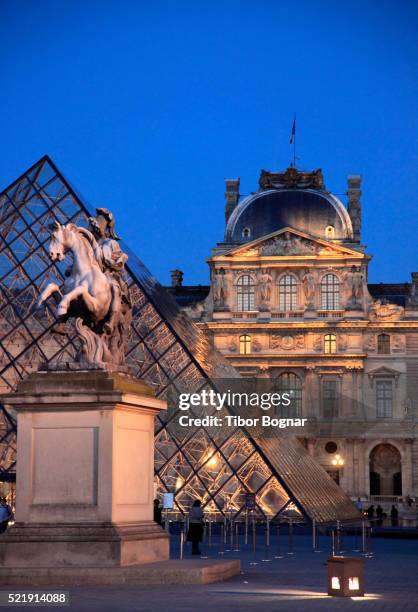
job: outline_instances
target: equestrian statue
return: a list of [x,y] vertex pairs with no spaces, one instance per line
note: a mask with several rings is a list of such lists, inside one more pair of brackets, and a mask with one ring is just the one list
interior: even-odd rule
[[38,309],[44,308],[46,300],[52,296],[56,303],[56,314],[57,320],[52,330],[56,334],[67,335],[66,321],[74,317],[76,332],[81,341],[81,348],[76,358],[79,367],[99,368],[126,371],[125,357],[132,314],[132,307],[128,286],[123,277],[128,256],[122,252],[116,235],[114,218],[111,212],[105,208],[96,208],[97,217],[90,217],[88,228],[79,227],[71,222],[63,226],[56,220],[51,228],[51,239],[49,245],[49,255],[52,261],[63,261],[69,251],[72,255],[72,264],[65,272],[66,278],[60,287],[56,282],[49,283],[40,295],[37,304]]

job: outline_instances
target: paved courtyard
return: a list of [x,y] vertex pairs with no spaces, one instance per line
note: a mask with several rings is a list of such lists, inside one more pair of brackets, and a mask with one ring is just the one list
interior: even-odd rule
[[[271,561],[260,561],[265,555],[261,534],[258,540],[257,565],[251,565],[253,555],[249,546],[238,552],[229,551],[224,553],[223,558],[242,558],[242,574],[224,582],[203,586],[166,586],[76,587],[70,588],[70,609],[82,612],[127,611],[201,611],[210,610],[214,612],[257,610],[282,610],[288,612],[361,610],[365,611],[418,612],[418,540],[384,539],[372,539],[372,557],[366,559],[365,569],[367,597],[359,599],[347,599],[333,598],[326,596],[326,560],[329,555],[329,538],[321,538],[320,543],[321,552],[312,552],[310,536],[304,535],[294,535],[293,555],[289,553],[286,536],[281,538],[281,559],[273,559],[277,552],[277,544],[273,537],[270,553]],[[350,555],[356,546],[354,538],[347,537],[343,542],[343,550]],[[213,546],[208,552],[210,558],[219,558],[219,546]],[[172,556],[178,557],[177,536],[173,536]]]

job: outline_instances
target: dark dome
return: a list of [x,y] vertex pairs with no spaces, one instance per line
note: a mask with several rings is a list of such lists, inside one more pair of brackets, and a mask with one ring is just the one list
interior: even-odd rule
[[262,191],[251,195],[240,202],[233,212],[227,224],[226,233],[226,242],[242,243],[256,239],[287,227],[299,230],[316,237],[322,238],[347,239],[352,238],[352,227],[348,213],[341,201],[331,194],[311,189],[301,189],[293,188]]

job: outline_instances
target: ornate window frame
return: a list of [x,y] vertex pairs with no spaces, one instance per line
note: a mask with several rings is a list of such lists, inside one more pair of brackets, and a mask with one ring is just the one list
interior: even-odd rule
[[[243,272],[238,275],[235,282],[236,304],[237,312],[252,312],[256,311],[255,299],[256,281],[253,275],[247,272]],[[248,283],[239,282],[245,278],[250,279]]]
[[[341,281],[338,275],[334,272],[327,271],[321,276],[320,283],[320,310],[332,311],[333,310],[337,311],[341,309]],[[325,280],[330,276],[336,280],[331,283]]]
[[[300,280],[297,275],[292,272],[286,270],[278,277],[276,282],[278,289],[278,310],[281,312],[289,312],[298,310],[299,300],[299,296]],[[285,305],[287,306],[290,296],[290,307],[282,308],[282,294],[283,296]],[[282,283],[286,278],[292,279],[293,282],[287,283]],[[281,290],[282,286],[285,290],[283,294]],[[290,291],[286,290],[290,287]]]

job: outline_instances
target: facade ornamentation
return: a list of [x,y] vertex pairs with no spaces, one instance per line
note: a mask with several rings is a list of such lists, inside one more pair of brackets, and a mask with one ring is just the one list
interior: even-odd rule
[[283,336],[281,340],[281,345],[282,349],[286,350],[290,350],[294,348],[294,338],[291,336]]
[[351,292],[350,297],[347,303],[346,308],[348,310],[362,310],[361,299],[363,294],[363,290],[364,276],[359,268],[352,266],[350,272],[346,274],[346,279]]
[[408,306],[413,307],[413,308],[418,307],[418,272],[412,272],[411,275],[412,282],[411,284],[410,293],[408,299]]
[[275,350],[284,350],[286,351],[294,349],[301,349],[305,348],[305,339],[303,334],[291,335],[279,335],[273,334],[270,338],[270,347]]
[[305,297],[306,309],[310,310],[314,309],[315,289],[315,278],[312,272],[309,270],[302,276],[302,284]]
[[282,256],[289,255],[297,255],[316,254],[319,249],[318,245],[304,238],[294,235],[289,232],[283,234],[272,238],[263,243],[259,249],[259,255],[265,256],[274,255],[278,255]]
[[285,172],[274,173],[263,170],[261,172],[259,183],[262,190],[267,189],[283,187],[296,187],[305,188],[324,189],[324,181],[321,169],[310,172],[302,172],[290,166]]
[[271,275],[266,271],[268,270],[263,269],[259,277],[258,289],[259,299],[259,311],[268,310],[271,298],[272,286],[272,279]]
[[319,352],[321,352],[323,348],[323,341],[322,336],[316,336],[313,342],[313,347],[314,351]]
[[377,348],[377,342],[376,335],[372,334],[368,336],[365,336],[364,346],[364,350],[367,352],[375,352]]
[[380,300],[375,300],[372,304],[370,308],[370,316],[372,320],[380,319],[385,320],[395,320],[401,317],[404,313],[404,308],[395,304],[387,303]]
[[299,334],[295,336],[295,348],[298,349],[304,349],[305,347],[305,338],[303,334]]
[[55,283],[49,283],[38,298],[37,306],[40,310],[51,295],[56,301],[57,322],[53,330],[56,334],[67,335],[66,325],[67,319],[74,318],[76,332],[81,341],[81,348],[76,357],[76,363],[72,366],[78,369],[84,367],[118,370],[126,370],[125,357],[129,328],[132,316],[132,310],[128,287],[123,279],[124,266],[128,258],[121,250],[114,229],[114,219],[111,212],[103,208],[96,208],[97,216],[89,218],[89,230],[72,224],[62,225],[57,222],[53,223],[49,251],[51,261],[62,261],[70,250],[73,257],[73,264],[67,271],[67,278],[60,287]]
[[213,291],[214,309],[218,311],[223,311],[228,309],[227,304],[228,288],[227,284],[227,280],[224,268],[223,268],[213,270]]
[[253,339],[252,347],[254,352],[260,352],[262,347],[261,348],[261,344],[256,338],[254,341]]
[[392,336],[392,347],[395,353],[396,352],[404,352],[405,350],[406,342],[405,344],[405,339],[404,335],[396,334]]

